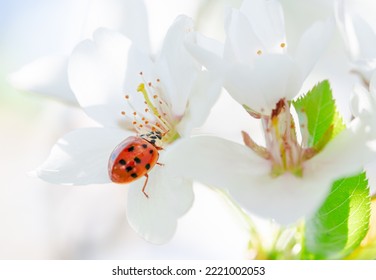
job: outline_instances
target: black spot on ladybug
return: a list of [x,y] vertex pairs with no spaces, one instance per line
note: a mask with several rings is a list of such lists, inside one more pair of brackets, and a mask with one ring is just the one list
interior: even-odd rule
[[119,164],[124,165],[126,165],[126,161],[124,159],[120,159],[119,162]]
[[139,176],[135,173],[133,173],[132,172],[131,177],[136,178]]
[[150,154],[153,154],[154,151],[151,149],[149,151]]
[[135,157],[134,160],[136,163],[140,163],[142,161],[137,157]]
[[134,146],[132,146],[128,148],[128,152],[132,152],[134,150]]
[[142,146],[145,150],[147,148],[147,144],[142,144]]
[[126,169],[127,172],[129,172],[134,168],[131,166],[127,166]]
[[150,164],[149,163],[145,165],[145,167],[148,171],[150,168]]

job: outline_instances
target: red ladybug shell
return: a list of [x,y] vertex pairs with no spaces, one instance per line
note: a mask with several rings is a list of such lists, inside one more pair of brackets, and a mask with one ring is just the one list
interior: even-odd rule
[[140,137],[131,136],[122,141],[112,152],[109,160],[108,169],[110,179],[115,183],[129,183],[147,174],[154,166],[157,162],[159,155],[157,148],[152,144],[146,140]]

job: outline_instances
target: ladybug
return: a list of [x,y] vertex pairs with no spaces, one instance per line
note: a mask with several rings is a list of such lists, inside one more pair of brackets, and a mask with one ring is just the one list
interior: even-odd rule
[[159,157],[159,150],[163,149],[157,144],[162,138],[162,134],[158,131],[151,131],[151,132],[137,136],[131,136],[122,141],[112,152],[109,159],[108,168],[109,176],[112,182],[120,184],[129,183],[134,181],[143,176],[147,177],[146,178],[142,191],[147,198],[149,198],[148,194],[145,191],[146,186],[149,178],[148,173],[156,164],[163,165],[157,162]]

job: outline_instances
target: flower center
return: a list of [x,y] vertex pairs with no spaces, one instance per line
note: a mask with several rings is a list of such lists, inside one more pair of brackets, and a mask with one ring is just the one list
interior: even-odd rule
[[[170,105],[163,97],[163,93],[160,84],[160,79],[156,79],[156,84],[150,82],[146,82],[141,71],[140,73],[143,81],[137,88],[137,92],[140,94],[132,95],[126,94],[125,97],[130,112],[126,111],[122,111],[121,113],[132,126],[139,136],[143,136],[153,134],[157,134],[162,136],[157,138],[156,143],[157,146],[162,147],[166,144],[170,143],[177,139],[179,135],[175,128],[177,122],[173,117],[171,112]],[[135,104],[143,104],[140,106],[135,106]]]
[[271,176],[276,177],[285,173],[285,172],[289,172],[298,177],[303,177],[303,162],[313,157],[318,152],[310,148],[305,148],[305,138],[307,128],[305,124],[300,124],[300,131],[302,140],[299,143],[297,136],[297,132],[295,122],[290,111],[290,106],[289,102],[282,98],[276,105],[270,116],[260,114],[256,115],[245,106],[248,112],[254,117],[261,119],[266,146],[264,147],[257,145],[246,132],[242,131],[244,143],[260,156],[270,161],[271,163]]

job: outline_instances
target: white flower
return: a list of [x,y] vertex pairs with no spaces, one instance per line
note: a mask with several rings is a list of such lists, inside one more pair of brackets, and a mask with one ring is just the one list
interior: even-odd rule
[[[67,102],[76,104],[76,99],[68,83],[67,68],[69,56],[76,44],[84,39],[89,38],[96,29],[100,27],[106,27],[120,32],[132,40],[132,42],[147,50],[149,46],[148,25],[145,6],[143,1],[135,0],[87,0],[86,3],[74,3],[77,5],[70,8],[73,10],[80,10],[82,4],[85,8],[85,14],[82,14],[82,18],[78,19],[75,25],[65,23],[62,28],[67,26],[63,33],[76,34],[79,29],[81,37],[71,42],[63,42],[68,46],[65,52],[61,53],[55,51],[51,54],[38,58],[32,62],[24,66],[16,72],[10,75],[9,79],[13,86],[20,90],[34,92],[57,98]],[[71,18],[66,20],[72,20]]]
[[343,0],[339,0],[335,2],[336,14],[336,22],[346,46],[348,54],[350,57],[355,73],[359,74],[359,75],[367,85],[370,81],[372,74],[376,68],[376,34],[374,29],[363,19],[359,16],[350,14],[347,10]]
[[283,11],[278,1],[274,0],[267,1],[263,0],[244,0],[239,10],[233,9],[229,14],[226,21],[226,38],[222,55],[220,50],[215,53],[202,47],[199,41],[194,44],[187,43],[187,47],[193,55],[211,71],[220,72],[224,80],[224,86],[231,96],[241,104],[247,106],[256,112],[269,115],[281,99],[291,100],[297,95],[305,79],[327,46],[333,30],[333,23],[329,20],[325,22],[317,22],[304,33],[295,49],[295,53],[291,54],[285,34]]
[[[376,32],[365,20],[358,15],[350,13],[343,0],[339,0],[335,2],[336,14],[336,22],[345,44],[352,66],[352,72],[358,74],[362,80],[363,85],[356,85],[351,102],[351,107],[353,115],[367,120],[371,122],[371,127],[376,129],[376,117],[373,112],[376,112],[376,76],[375,72],[376,66]],[[374,175],[375,171],[376,162],[375,160],[365,167],[370,187],[370,193],[374,196],[376,189],[376,179]]]
[[183,44],[185,40],[192,40],[193,23],[191,19],[180,15],[170,28],[166,36],[160,53],[155,56],[145,51],[145,45],[142,49],[120,33],[103,28],[97,30],[93,36],[93,40],[85,40],[75,48],[69,60],[68,73],[70,85],[80,105],[90,117],[103,126],[79,129],[69,133],[58,141],[47,160],[36,172],[37,176],[51,183],[75,185],[111,183],[108,171],[108,164],[111,153],[120,142],[128,137],[153,132],[160,132],[163,137],[157,144],[161,148],[159,160],[164,166],[156,166],[150,170],[146,191],[148,198],[142,191],[145,180],[139,179],[129,185],[118,185],[129,189],[127,205],[127,215],[130,225],[147,240],[154,243],[163,243],[171,238],[175,230],[178,218],[190,208],[193,200],[193,194],[190,180],[181,179],[171,172],[171,167],[175,164],[171,159],[170,148],[179,142],[178,138],[188,136],[192,128],[201,125],[220,91],[220,84],[212,79],[211,73],[204,72],[185,49]]
[[[369,82],[369,90],[360,85],[356,86],[354,90],[354,94],[351,101],[351,106],[352,112],[354,116],[366,120],[370,123],[369,128],[369,133],[373,134],[374,139],[376,139],[376,115],[375,117],[376,109],[376,73],[374,72]],[[367,177],[369,182],[370,191],[371,195],[375,195],[376,191],[376,177],[374,176],[375,172],[376,162],[373,158],[373,161],[366,165],[365,169],[367,173]]]
[[287,54],[287,43],[285,39],[281,7],[277,1],[245,0],[239,10],[232,11],[226,26],[227,36],[223,55],[223,59],[200,46],[200,42],[187,44],[188,49],[211,71],[223,76],[226,89],[251,115],[261,121],[265,139],[265,146],[258,145],[246,132],[242,132],[245,146],[214,137],[196,137],[175,147],[173,154],[177,163],[181,158],[181,164],[175,164],[175,172],[216,187],[227,189],[234,198],[246,209],[260,216],[274,219],[281,224],[289,224],[302,217],[311,215],[323,201],[335,180],[361,172],[365,165],[374,155],[374,147],[369,143],[372,138],[372,124],[365,118],[355,118],[348,127],[323,147],[311,148],[308,144],[308,131],[306,123],[301,123],[293,117],[294,111],[290,102],[297,94],[304,80],[327,44],[331,33],[331,23],[317,23],[306,32],[301,39],[294,57]]
[[371,146],[367,141],[368,137],[362,124],[357,120],[335,138],[318,154],[312,158],[301,162],[299,166],[299,174],[295,174],[289,170],[281,170],[278,174],[274,173],[272,160],[260,157],[249,147],[216,137],[202,136],[195,137],[189,141],[182,140],[171,152],[175,158],[175,173],[198,180],[203,183],[228,190],[231,195],[247,210],[262,217],[273,219],[282,224],[290,224],[303,217],[309,217],[320,205],[328,194],[334,180],[361,172],[365,164],[375,156],[375,145]]

